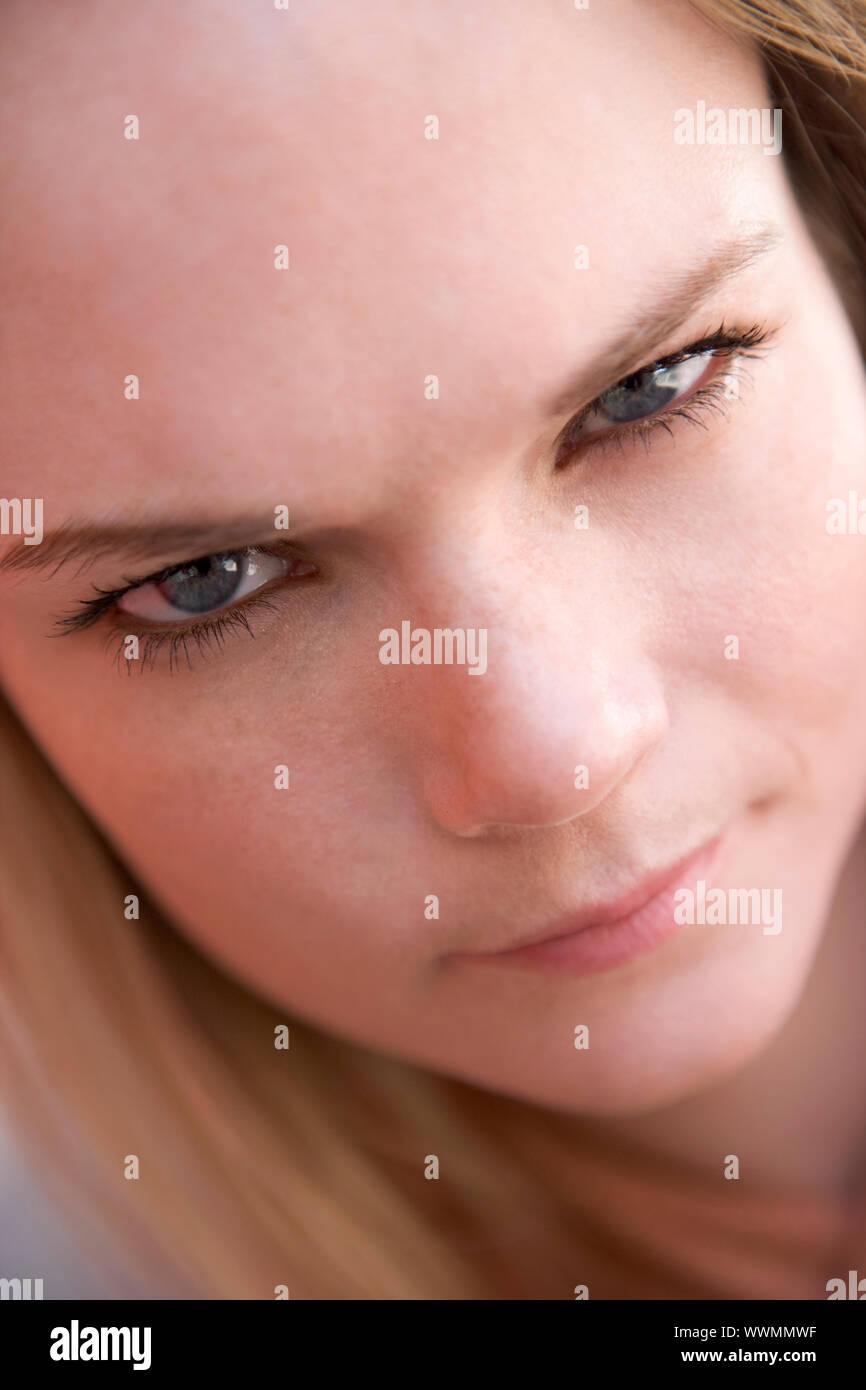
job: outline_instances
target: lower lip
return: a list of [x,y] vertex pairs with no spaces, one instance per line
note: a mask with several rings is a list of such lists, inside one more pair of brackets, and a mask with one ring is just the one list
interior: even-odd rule
[[670,882],[652,898],[631,913],[613,922],[586,926],[574,932],[531,945],[500,953],[461,954],[460,959],[482,964],[554,974],[589,975],[614,968],[653,950],[681,929],[674,916],[677,891],[686,887],[694,890],[697,879],[708,880],[718,863],[723,839],[719,837],[704,847],[682,865]]

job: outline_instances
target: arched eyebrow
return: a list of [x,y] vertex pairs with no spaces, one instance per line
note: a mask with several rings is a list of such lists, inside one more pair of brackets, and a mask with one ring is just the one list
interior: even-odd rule
[[631,326],[562,389],[542,404],[544,418],[556,418],[576,411],[645,364],[660,345],[670,338],[721,285],[752,267],[758,260],[778,247],[785,240],[782,232],[775,224],[761,223],[745,230],[715,247],[703,261],[670,281],[650,308],[639,313]]

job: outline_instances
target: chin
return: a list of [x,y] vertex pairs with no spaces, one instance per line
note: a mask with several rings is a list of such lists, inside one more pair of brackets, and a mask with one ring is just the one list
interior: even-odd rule
[[[702,1026],[698,1020],[692,1030],[682,1028],[648,1040],[632,1032],[629,1041],[602,1051],[601,1047],[573,1053],[581,1074],[560,1059],[555,1067],[540,1060],[532,1070],[519,1075],[464,1079],[529,1102],[576,1116],[623,1118],[650,1113],[693,1098],[725,1082],[756,1059],[773,1043],[800,996],[797,991],[791,999],[776,1000],[773,1014],[752,1020],[740,1019],[737,1030]],[[711,1020],[719,1014],[709,1003],[701,1018]],[[539,1085],[539,1076],[545,1075],[544,1085]]]

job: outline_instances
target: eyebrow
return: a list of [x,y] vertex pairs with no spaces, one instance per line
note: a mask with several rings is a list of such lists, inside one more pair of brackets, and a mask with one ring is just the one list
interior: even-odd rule
[[594,360],[591,368],[583,371],[543,405],[544,416],[555,417],[578,410],[649,361],[653,352],[684,324],[715,290],[753,265],[783,242],[784,236],[778,226],[760,222],[717,245],[700,264],[675,277],[651,307],[639,313],[631,326]]
[[[761,223],[718,245],[702,263],[674,279],[653,307],[639,314],[635,322],[585,370],[544,403],[544,413],[552,418],[576,411],[645,363],[657,346],[671,336],[718,287],[752,266],[757,260],[777,248],[785,238],[773,224]],[[161,557],[180,556],[179,562],[235,548],[251,547],[288,534],[277,530],[258,515],[192,524],[174,521],[135,523],[68,522],[44,538],[37,547],[20,540],[0,558],[0,571],[55,572],[80,557],[85,568],[106,554],[123,555],[133,562],[155,564]]]
[[[82,569],[106,554],[122,555],[132,562],[153,564],[162,557],[179,555],[182,559],[197,558],[225,551],[288,540],[289,530],[279,530],[260,512],[251,516],[194,523],[169,521],[144,523],[67,523],[48,535],[36,546],[20,540],[0,558],[0,571],[53,572],[78,558],[83,559]],[[291,530],[295,530],[290,509]]]

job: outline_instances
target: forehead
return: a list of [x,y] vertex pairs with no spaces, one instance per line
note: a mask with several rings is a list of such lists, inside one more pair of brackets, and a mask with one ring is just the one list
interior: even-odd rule
[[[536,402],[601,348],[662,271],[688,267],[701,246],[766,210],[777,193],[779,162],[752,146],[690,148],[674,142],[674,112],[702,101],[727,107],[766,105],[758,64],[686,5],[614,0],[586,11],[527,0],[318,6],[287,11],[225,3],[115,7],[95,0],[81,6],[9,6],[0,84],[13,159],[4,218],[4,295],[17,340],[0,401],[12,427],[4,491],[73,500],[78,514],[111,483],[131,506],[218,483],[226,501],[248,499],[252,475],[267,496],[320,503],[315,479],[330,476],[368,493],[396,467],[455,466],[455,453],[513,447]],[[440,399],[432,412],[423,385],[430,373],[439,377]],[[127,374],[140,377],[140,401],[122,399]],[[139,140],[124,138],[124,120],[137,115]],[[589,268],[575,269],[577,245],[588,247]],[[274,267],[279,246],[288,247],[288,270]]]

